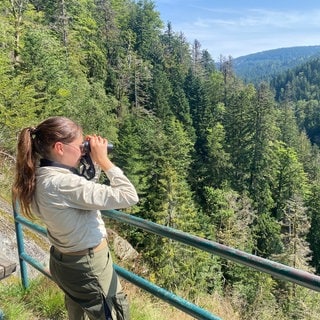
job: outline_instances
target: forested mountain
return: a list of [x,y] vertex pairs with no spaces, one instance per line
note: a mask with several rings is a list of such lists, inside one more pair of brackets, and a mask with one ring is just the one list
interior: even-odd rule
[[320,124],[319,120],[320,114],[320,107],[319,103],[320,99],[320,58],[314,58],[303,64],[280,74],[272,79],[270,83],[275,92],[275,98],[281,105],[289,102],[292,103],[292,108],[294,112],[299,130],[305,130],[307,135],[311,141],[319,146],[320,144]]
[[233,64],[236,75],[248,83],[253,83],[257,84],[262,81],[269,81],[274,77],[283,72],[293,68],[307,61],[312,58],[319,57],[320,55],[320,46],[306,46],[283,48],[276,49],[255,53],[233,59]]
[[[126,172],[137,188],[141,202],[128,212],[164,225],[179,229],[304,270],[320,272],[320,199],[319,195],[320,161],[319,146],[308,138],[308,129],[320,127],[319,112],[309,116],[309,108],[316,111],[319,104],[317,90],[319,84],[316,80],[309,90],[312,95],[305,95],[303,100],[297,100],[284,83],[274,84],[275,88],[285,87],[284,99],[275,100],[274,89],[264,82],[257,86],[245,83],[235,75],[231,59],[223,58],[218,70],[208,51],[202,49],[197,39],[191,46],[182,34],[174,31],[171,24],[164,25],[151,0],[113,0],[6,0],[0,2],[0,125],[1,149],[14,155],[17,132],[23,127],[37,124],[41,120],[52,115],[63,115],[72,118],[83,126],[85,133],[99,133],[114,142],[113,160]],[[120,231],[141,254],[151,280],[173,291],[185,291],[191,300],[199,295],[217,293],[227,297],[243,319],[317,319],[320,312],[319,298],[311,291],[273,278],[199,251],[122,226]],[[317,74],[317,67],[310,64],[311,75]]]

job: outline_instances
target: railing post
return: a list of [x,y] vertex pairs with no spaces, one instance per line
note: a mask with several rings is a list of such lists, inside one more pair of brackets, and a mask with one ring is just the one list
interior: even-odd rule
[[17,245],[19,257],[20,270],[22,282],[22,284],[25,289],[28,288],[29,284],[28,277],[27,265],[25,261],[21,258],[24,253],[25,255],[24,244],[24,238],[22,225],[16,220],[18,214],[16,210],[16,206],[17,205],[13,204],[13,210],[15,221],[16,236],[17,240]]

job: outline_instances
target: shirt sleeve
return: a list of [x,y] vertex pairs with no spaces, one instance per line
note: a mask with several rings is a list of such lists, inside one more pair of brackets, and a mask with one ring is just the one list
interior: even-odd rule
[[83,177],[71,173],[69,174],[60,176],[55,184],[57,194],[61,196],[61,201],[63,205],[86,210],[107,210],[125,208],[129,207],[137,203],[139,199],[135,188],[129,180],[123,173],[121,169],[117,167],[113,167],[105,173],[110,181],[110,185],[101,184],[93,181],[87,180]]

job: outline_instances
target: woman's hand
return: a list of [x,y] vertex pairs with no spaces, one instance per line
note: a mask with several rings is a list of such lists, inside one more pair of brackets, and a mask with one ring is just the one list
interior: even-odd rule
[[112,162],[110,160],[108,156],[107,145],[108,147],[108,140],[100,136],[94,135],[88,135],[85,139],[90,141],[90,148],[91,150],[90,155],[93,161],[97,163],[101,168],[102,170],[106,171],[110,169],[110,168],[114,166]]

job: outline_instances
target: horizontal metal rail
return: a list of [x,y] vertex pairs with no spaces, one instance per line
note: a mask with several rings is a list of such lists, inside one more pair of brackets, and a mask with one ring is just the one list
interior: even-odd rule
[[35,231],[41,235],[45,237],[47,237],[47,232],[46,228],[43,227],[34,223],[20,215],[17,214],[15,217],[15,221],[21,223],[21,224],[26,226],[30,229],[34,231]]
[[217,255],[221,257],[258,270],[262,272],[267,273],[275,277],[292,282],[316,291],[320,291],[320,277],[311,273],[297,269],[269,260],[227,246],[178,230],[151,222],[138,217],[126,214],[116,210],[110,210],[106,211],[101,211],[104,215],[115,220],[135,226],[152,233],[178,241],[187,245],[192,246]]

